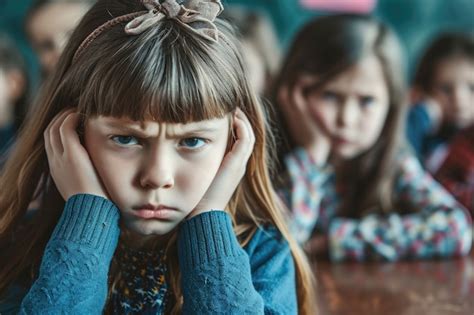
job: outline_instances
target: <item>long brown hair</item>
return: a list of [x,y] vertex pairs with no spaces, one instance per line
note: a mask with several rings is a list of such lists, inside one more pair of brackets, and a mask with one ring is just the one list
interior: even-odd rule
[[[271,149],[274,143],[268,132],[264,109],[247,83],[238,47],[231,29],[226,23],[216,20],[220,39],[216,42],[208,41],[173,20],[165,20],[146,32],[136,36],[125,35],[123,24],[116,25],[97,37],[73,64],[72,58],[81,42],[96,28],[114,17],[143,10],[143,6],[138,1],[124,0],[101,0],[92,7],[77,27],[60,59],[58,66],[45,88],[19,137],[16,145],[0,177],[0,246],[2,254],[9,258],[0,260],[0,293],[13,282],[21,278],[29,282],[34,280],[46,244],[62,212],[64,203],[50,176],[42,134],[53,117],[66,108],[76,108],[85,118],[100,115],[120,117],[126,116],[138,121],[151,116],[160,121],[175,123],[184,123],[222,116],[240,107],[250,120],[256,137],[255,148],[248,163],[246,174],[231,200],[227,209],[233,219],[235,231],[243,247],[260,225],[274,224],[288,241],[293,255],[297,275],[298,303],[301,314],[314,314],[314,299],[312,274],[305,258],[288,232],[284,222],[284,211],[271,185],[268,167],[272,164]],[[169,246],[170,285],[176,302],[171,313],[180,313],[182,298],[174,246]],[[22,224],[30,201],[38,197],[35,192],[40,196],[41,204],[27,224]],[[109,276],[113,284],[115,275],[111,272]]]
[[419,63],[414,76],[413,85],[425,93],[433,93],[434,83],[439,64],[447,59],[462,58],[474,63],[474,34],[466,33],[445,33],[436,37],[428,46],[421,56],[420,55]]
[[[403,145],[404,128],[403,123],[406,111],[404,69],[401,47],[394,33],[385,25],[372,17],[363,15],[342,14],[319,18],[307,24],[298,34],[290,49],[282,68],[281,75],[274,89],[275,96],[283,85],[292,89],[301,75],[313,75],[319,78],[315,88],[321,88],[333,79],[353,66],[368,55],[376,56],[382,67],[389,94],[389,111],[381,135],[372,148],[361,155],[347,162],[336,170],[336,180],[347,188],[344,193],[339,214],[354,217],[359,217],[368,212],[388,212],[393,210],[393,203],[391,193],[394,180],[394,163]],[[281,139],[284,143],[279,151],[280,167],[283,168],[282,158],[295,146],[294,140],[284,132],[286,124],[278,108],[276,110],[280,123]],[[277,97],[274,102],[278,105]]]

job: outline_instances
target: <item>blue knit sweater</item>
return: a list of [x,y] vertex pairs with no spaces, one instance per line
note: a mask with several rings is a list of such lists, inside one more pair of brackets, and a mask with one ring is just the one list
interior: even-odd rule
[[412,106],[409,111],[407,118],[406,135],[416,154],[421,163],[424,164],[433,152],[440,147],[447,144],[458,130],[453,126],[445,125],[447,126],[441,126],[440,130],[435,131],[435,123],[430,116],[427,109],[427,104],[421,102]]
[[[233,230],[230,218],[224,211],[211,211],[197,216],[182,223],[179,227],[178,244],[179,263],[182,274],[182,283],[184,303],[183,314],[297,314],[297,305],[294,264],[288,245],[275,228],[258,229],[248,244],[243,249],[239,244]],[[77,195],[70,198],[46,248],[40,269],[39,276],[30,289],[23,289],[26,295],[22,300],[22,289],[15,285],[0,302],[0,314],[11,314],[19,312],[23,314],[101,314],[106,302],[107,290],[107,277],[110,263],[117,245],[119,236],[119,212],[113,203],[100,197],[89,195]]]

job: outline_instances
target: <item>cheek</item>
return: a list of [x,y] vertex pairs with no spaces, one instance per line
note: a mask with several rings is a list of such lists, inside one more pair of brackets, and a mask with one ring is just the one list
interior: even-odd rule
[[119,195],[120,191],[130,189],[132,180],[132,175],[134,167],[130,160],[122,159],[116,156],[111,152],[102,152],[92,158],[94,166],[106,189],[113,199]]
[[383,108],[385,109],[376,110],[366,117],[362,122],[365,130],[364,132],[367,136],[368,134],[367,141],[370,146],[375,143],[380,136],[383,128],[386,122],[388,108]]
[[448,93],[443,91],[437,90],[436,90],[433,95],[434,99],[438,102],[441,107],[445,112],[449,112],[449,109],[451,105],[452,107],[451,101],[450,103],[451,95]]
[[212,153],[210,152],[202,157],[193,161],[189,161],[180,167],[176,177],[176,185],[179,191],[180,195],[184,197],[188,206],[194,207],[200,201],[215,177],[219,169],[224,152],[216,152]]
[[336,120],[337,114],[335,106],[329,104],[319,103],[313,103],[315,102],[309,104],[309,112],[314,122],[324,130],[329,133],[333,132],[336,127]]
[[125,195],[126,191],[130,189],[130,185],[132,178],[132,174],[134,170],[132,160],[123,158],[117,155],[117,153],[106,149],[106,145],[96,138],[88,136],[86,131],[85,141],[85,145],[97,174],[109,195],[114,202],[120,205],[119,200]]

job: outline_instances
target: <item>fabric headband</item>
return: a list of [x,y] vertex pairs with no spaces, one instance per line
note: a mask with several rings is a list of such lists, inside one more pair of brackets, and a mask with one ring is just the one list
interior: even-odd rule
[[116,25],[124,22],[128,22],[125,28],[125,32],[130,35],[138,35],[154,26],[164,19],[173,19],[197,34],[215,42],[218,40],[218,30],[214,23],[215,19],[223,10],[221,0],[186,0],[178,2],[177,0],[165,0],[161,4],[159,0],[143,0],[142,3],[149,11],[140,11],[120,16],[108,21],[97,28],[84,40],[74,54],[72,62],[74,63],[88,46],[101,34],[108,29]]

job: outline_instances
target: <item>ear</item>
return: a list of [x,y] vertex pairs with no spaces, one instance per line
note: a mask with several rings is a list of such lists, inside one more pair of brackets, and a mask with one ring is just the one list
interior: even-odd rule
[[14,104],[25,92],[26,86],[26,80],[25,76],[21,71],[17,70],[11,70],[6,74],[6,78],[8,83],[8,94],[10,103]]

